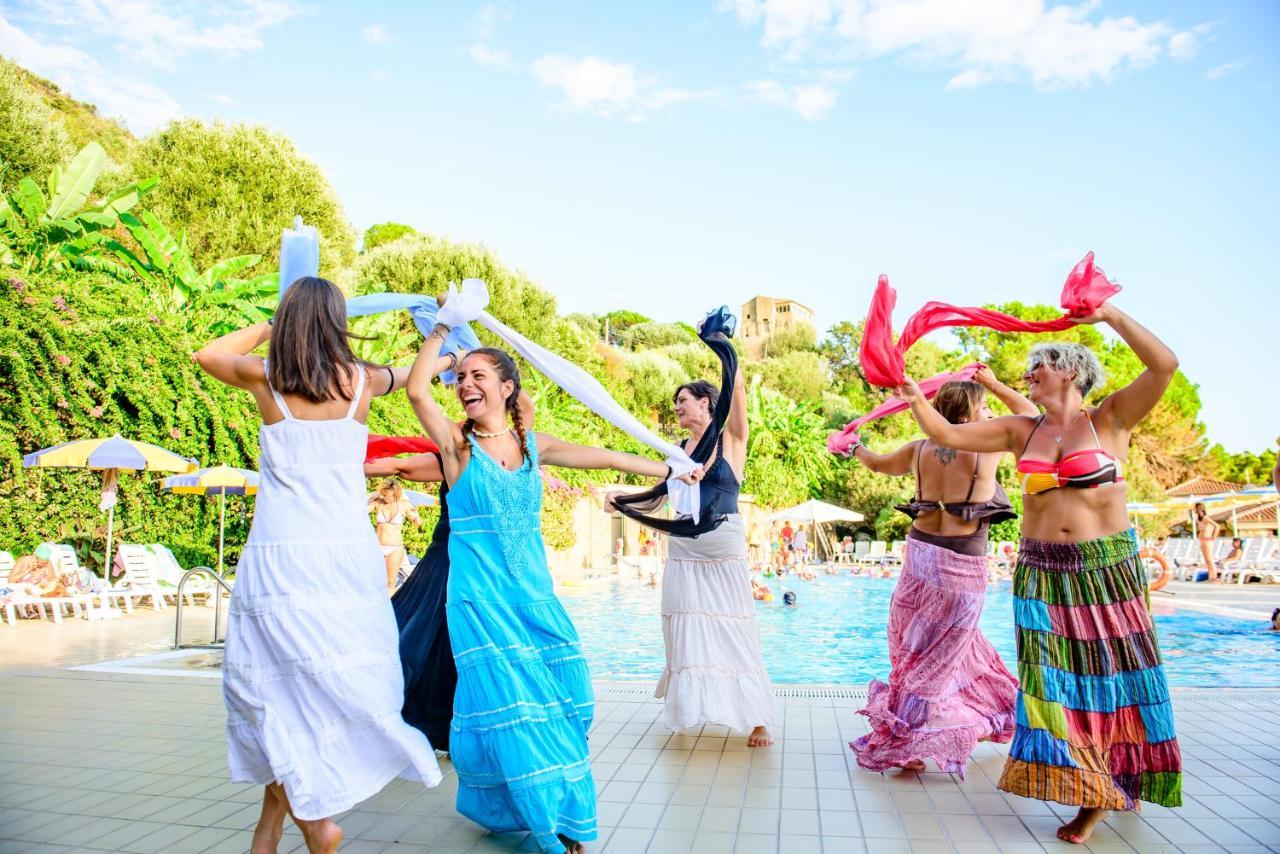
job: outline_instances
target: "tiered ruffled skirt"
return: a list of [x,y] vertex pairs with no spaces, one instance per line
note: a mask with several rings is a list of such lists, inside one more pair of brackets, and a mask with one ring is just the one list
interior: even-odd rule
[[880,772],[916,760],[933,759],[943,771],[963,776],[966,762],[979,741],[1008,742],[1013,734],[1017,682],[979,628],[987,584],[986,558],[961,554],[911,537],[907,542],[903,571],[891,600],[888,635],[891,670],[888,683],[876,680],[869,683],[867,707],[858,712],[869,717],[871,732],[850,744],[861,767]]
[[397,775],[433,786],[442,778],[428,739],[402,719],[403,689],[396,623],[385,589],[385,575],[374,538],[355,542],[248,544],[241,558],[229,614],[223,678],[224,699],[228,710],[229,763],[233,782],[266,784],[277,780],[285,787],[295,816],[308,820],[326,818],[346,810],[378,792]]
[[763,658],[759,627],[750,585],[750,571],[746,558],[746,538],[741,517],[734,515],[713,531],[695,538],[668,538],[668,561],[663,575],[662,622],[667,662],[654,693],[665,700],[662,723],[672,730],[691,729],[710,723],[724,725],[743,733],[762,725],[772,730],[775,726],[775,703]]
[[1142,799],[1169,807],[1181,805],[1181,762],[1167,683],[1148,605],[1148,590],[1135,535],[1131,530],[1088,541],[1061,543],[1022,539],[1014,579],[1014,608],[1021,687],[1017,699],[1017,728],[998,788],[1014,794],[1081,807],[1126,810]]
[[597,838],[595,788],[589,765],[587,734],[594,712],[593,691],[575,628],[557,599],[514,605],[464,600],[448,604],[448,622],[458,676],[451,733],[451,755],[459,780],[457,811],[493,832],[529,830],[542,851],[562,851],[558,833],[581,842]]

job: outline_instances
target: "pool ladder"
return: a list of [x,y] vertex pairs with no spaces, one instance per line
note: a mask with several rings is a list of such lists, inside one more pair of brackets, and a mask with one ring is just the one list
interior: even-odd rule
[[[221,622],[221,613],[222,591],[230,595],[232,590],[225,580],[209,567],[199,566],[187,570],[181,578],[177,588],[174,649],[197,648],[220,649],[224,644],[219,639],[219,629]],[[198,574],[207,576],[214,581],[219,589],[215,589],[215,615],[212,640],[209,644],[189,643],[185,644],[181,642],[182,633],[184,600],[183,596],[184,588],[190,578]]]

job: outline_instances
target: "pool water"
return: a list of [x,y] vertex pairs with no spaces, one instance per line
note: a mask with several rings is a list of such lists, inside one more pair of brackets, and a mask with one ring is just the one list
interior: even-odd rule
[[[889,667],[885,633],[890,599],[896,580],[856,577],[846,573],[810,581],[767,579],[775,595],[774,602],[757,602],[766,664],[773,682],[788,683],[865,685],[872,678],[887,678]],[[1260,623],[1177,609],[1157,599],[1153,604],[1159,640],[1171,686],[1280,687],[1280,634]],[[660,609],[661,589],[647,587],[639,579],[619,577],[577,584],[561,591],[561,598],[579,630],[594,679],[657,680],[664,662]],[[1016,671],[1011,586],[1007,580],[990,587],[980,627],[1011,669]],[[790,608],[782,605],[782,590],[795,590],[799,605]]]

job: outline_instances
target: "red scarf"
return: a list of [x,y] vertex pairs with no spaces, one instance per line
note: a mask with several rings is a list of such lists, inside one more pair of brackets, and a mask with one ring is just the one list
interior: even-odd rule
[[890,388],[901,384],[904,379],[904,353],[919,339],[936,329],[955,326],[981,326],[1002,332],[1054,332],[1072,328],[1079,318],[1087,316],[1120,290],[1120,286],[1108,280],[1102,270],[1094,266],[1094,254],[1090,252],[1072,270],[1063,287],[1060,303],[1065,311],[1063,317],[1050,321],[1025,321],[997,311],[975,307],[960,307],[931,300],[909,318],[895,345],[892,330],[892,313],[896,303],[896,293],[889,284],[887,276],[880,275],[867,318],[860,350],[860,362],[864,377],[874,385]]
[[[843,456],[848,455],[854,445],[860,441],[858,432],[864,424],[907,410],[910,406],[907,402],[895,396],[889,398],[870,412],[849,423],[841,430],[829,435],[827,448],[831,453]],[[926,399],[932,399],[943,385],[949,382],[971,380],[981,366],[979,363],[972,363],[957,371],[935,375],[920,382],[919,386]]]
[[409,437],[386,436],[375,434],[369,434],[367,442],[366,463],[382,458],[404,454],[439,453],[439,448],[430,438],[415,436]]

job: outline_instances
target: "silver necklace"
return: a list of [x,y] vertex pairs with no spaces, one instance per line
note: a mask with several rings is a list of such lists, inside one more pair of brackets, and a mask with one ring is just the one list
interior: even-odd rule
[[487,439],[497,438],[505,435],[510,432],[512,428],[509,424],[505,429],[495,432],[488,432],[473,428],[472,432],[476,437]]
[[1055,443],[1060,444],[1064,435],[1069,431],[1085,412],[1086,411],[1082,409],[1077,415],[1063,430],[1061,434],[1054,435],[1054,439]]

